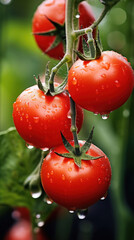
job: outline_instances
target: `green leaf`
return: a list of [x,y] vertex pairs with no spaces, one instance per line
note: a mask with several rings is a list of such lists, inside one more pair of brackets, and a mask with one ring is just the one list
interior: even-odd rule
[[33,33],[33,35],[46,36],[55,36],[57,34],[57,30],[49,30],[51,31],[43,32],[39,32]]
[[45,204],[43,201],[44,193],[39,199],[34,199],[32,198],[29,190],[24,188],[24,182],[26,178],[27,178],[37,165],[40,160],[41,156],[41,150],[34,148],[30,150],[26,146],[26,144],[21,138],[15,129],[16,128],[11,128],[6,131],[0,133],[0,205],[8,205],[12,207],[17,207],[21,206],[29,208],[30,212],[35,212],[40,211],[44,212],[44,219],[51,213],[55,205],[51,206]]
[[58,36],[57,35],[54,41],[51,45],[52,46],[48,47],[48,50],[47,48],[46,53],[59,45],[61,41],[61,38]]
[[67,158],[74,158],[75,155],[72,153],[59,153],[55,152],[55,154],[57,154],[59,156]]

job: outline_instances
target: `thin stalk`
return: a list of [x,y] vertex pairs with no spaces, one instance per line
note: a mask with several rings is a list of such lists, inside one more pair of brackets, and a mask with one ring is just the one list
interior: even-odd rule
[[74,35],[76,38],[89,32],[92,32],[94,28],[96,28],[99,24],[104,18],[109,10],[110,10],[110,7],[108,6],[104,6],[104,8],[101,14],[97,20],[95,21],[94,22],[91,26],[83,29],[78,30],[74,30]]
[[74,142],[75,146],[74,144],[76,155],[77,155],[79,156],[81,152],[80,150],[80,146],[79,146],[77,133],[76,120],[76,105],[72,98],[70,97],[71,112],[71,130],[73,134]]

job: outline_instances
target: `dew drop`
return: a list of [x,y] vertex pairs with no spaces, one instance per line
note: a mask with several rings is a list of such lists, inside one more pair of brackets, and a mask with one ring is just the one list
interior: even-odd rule
[[78,218],[82,220],[83,219],[85,219],[88,213],[88,209],[82,209],[84,210],[79,210],[77,213]]
[[104,120],[107,120],[109,118],[109,114],[104,114],[102,116],[101,114],[101,118]]
[[37,192],[31,192],[31,194],[32,198],[36,199],[40,197],[42,193],[42,191],[40,190]]
[[41,216],[40,214],[36,214],[36,218],[38,219],[42,217]]
[[105,200],[107,196],[107,192],[106,192],[103,197],[100,198],[100,200]]
[[20,117],[20,121],[23,121],[23,119],[24,118]]
[[26,147],[31,150],[32,149],[35,147],[31,145],[27,143],[26,142]]
[[28,119],[29,115],[27,113],[25,117],[27,118],[25,119]]
[[43,153],[44,152],[46,152],[50,149],[48,148],[42,148]]
[[53,201],[50,197],[46,196],[44,199],[44,203],[45,202],[49,205],[50,205],[54,202]]
[[74,85],[78,84],[77,83],[77,79],[74,77],[73,76],[72,83]]
[[101,76],[102,78],[106,78],[106,74],[102,74]]
[[63,173],[62,175],[62,179],[64,182],[65,178],[65,175]]
[[100,178],[98,178],[98,183],[101,184],[102,182]]
[[44,226],[44,222],[45,221],[41,220],[37,222],[37,226],[40,227]]
[[120,87],[120,85],[119,80],[115,80],[115,85],[116,87]]
[[39,121],[39,117],[33,117],[35,123],[38,123]]
[[95,91],[97,96],[99,94],[99,90],[97,89]]
[[32,130],[32,128],[31,124],[29,124],[28,129],[31,130]]
[[71,111],[69,111],[67,115],[67,118],[70,119],[71,119]]
[[81,17],[80,16],[79,14],[75,14],[77,15],[75,16],[77,19]]
[[74,212],[74,210],[69,210],[69,213],[73,214]]

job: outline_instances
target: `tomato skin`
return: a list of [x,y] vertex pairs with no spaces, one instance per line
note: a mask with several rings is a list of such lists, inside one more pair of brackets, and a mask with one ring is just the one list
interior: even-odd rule
[[[46,0],[41,3],[38,7],[33,17],[32,25],[32,29],[33,33],[44,32],[46,32],[55,29],[55,28],[51,22],[47,19],[47,17],[53,21],[54,21],[62,25],[65,23],[65,0],[56,0],[52,1],[50,0]],[[44,36],[34,35],[37,44],[42,51],[51,57],[57,59],[61,59],[64,55],[64,48],[62,43],[61,42],[58,46],[48,51],[46,50],[51,46],[55,39],[55,36]],[[84,1],[79,4],[79,11],[80,15],[79,22],[79,28],[83,27],[81,28],[87,27],[93,23],[95,19],[93,13],[89,4],[85,1]],[[80,38],[79,50],[82,50],[82,45],[81,40]]]
[[126,58],[119,54],[113,51],[106,51],[102,53],[100,58],[95,60],[89,61],[84,61],[80,60],[76,61],[72,67],[69,72],[68,79],[68,89],[71,96],[75,102],[85,109],[86,109],[95,113],[106,114],[118,108],[127,101],[132,92],[134,79],[133,71],[129,63]]
[[[62,142],[60,131],[64,134],[67,139],[72,139],[73,136],[70,130],[71,126],[70,109],[70,100],[68,94],[65,92],[55,96],[46,96],[43,91],[42,91],[35,85],[23,91],[17,99],[13,106],[13,118],[15,126],[18,132],[23,139],[29,144],[34,146],[38,148],[50,148],[61,144]],[[77,106],[76,114],[77,114],[76,120],[76,124],[79,132],[81,128],[83,120],[83,112],[81,107]]]
[[[109,186],[111,177],[111,169],[109,161],[106,155],[98,148],[92,144],[90,148],[86,153],[92,156],[105,156],[97,160],[92,160],[86,161],[82,160],[82,164],[81,169],[74,163],[74,159],[61,157],[56,155],[55,152],[62,153],[68,152],[63,145],[59,146],[50,151],[50,152],[44,160],[41,169],[41,180],[43,187],[45,191],[52,200],[70,210],[84,209],[97,202],[100,198],[104,196]],[[80,141],[80,146],[84,145],[84,141]],[[73,141],[69,142],[73,145]]]

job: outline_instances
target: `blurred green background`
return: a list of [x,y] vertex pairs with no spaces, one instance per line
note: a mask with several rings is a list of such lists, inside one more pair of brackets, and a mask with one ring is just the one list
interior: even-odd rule
[[[43,74],[44,72],[46,63],[51,59],[51,67],[57,62],[45,55],[39,50],[32,35],[31,27],[33,14],[37,7],[42,2],[39,0],[29,0],[25,1],[11,0],[0,0],[0,131],[5,130],[13,125],[12,115],[13,103],[22,91],[35,83],[33,75]],[[85,115],[83,127],[78,137],[85,139],[92,126],[95,125],[94,143],[100,147],[108,156],[111,162],[113,175],[110,191],[110,211],[112,211],[113,217],[112,223],[114,234],[110,236],[110,232],[107,233],[108,239],[116,240],[134,239],[134,216],[133,214],[134,208],[134,126],[134,92],[127,102],[119,109],[112,112],[107,120],[102,120],[100,116],[94,116],[92,113],[85,111]],[[100,34],[104,50],[113,50],[125,55],[134,69],[134,0],[121,0],[108,14],[100,25]],[[101,238],[90,237],[87,228],[89,228],[88,224],[80,223],[78,231],[82,230],[85,237],[78,239],[94,239],[96,240]],[[90,0],[90,2],[96,17],[101,13],[102,6],[98,0]],[[63,239],[63,232],[65,233],[62,220],[58,219],[57,229],[62,227],[64,231],[56,230],[56,235],[54,239]],[[72,226],[72,218],[67,217],[68,215],[64,219],[64,223]],[[94,207],[89,218],[92,223],[92,214],[94,217],[96,210]],[[60,73],[60,77],[65,77],[65,70],[61,68]],[[103,231],[106,231],[106,222],[104,222]],[[98,210],[103,216],[103,213],[98,206]],[[75,236],[69,239],[77,239]],[[106,199],[103,204],[105,204]]]

